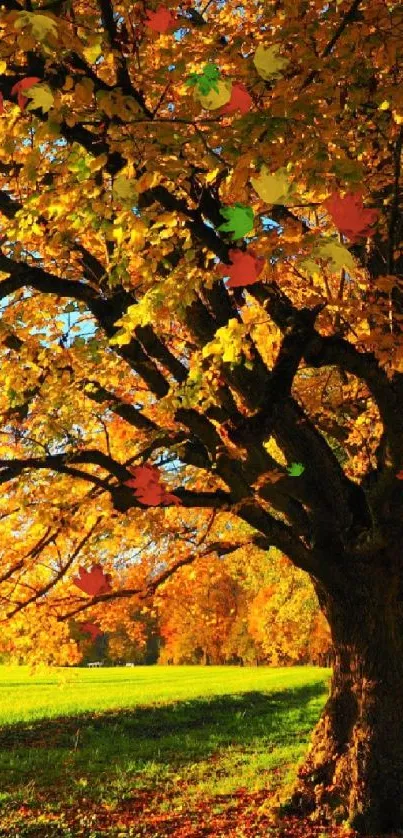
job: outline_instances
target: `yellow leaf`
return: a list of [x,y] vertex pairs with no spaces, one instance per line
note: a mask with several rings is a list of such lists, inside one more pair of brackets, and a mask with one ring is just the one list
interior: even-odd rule
[[2,60],[0,60],[0,74],[3,74],[5,71],[7,67],[7,65],[6,61]]
[[253,62],[259,75],[265,80],[281,75],[282,71],[288,64],[289,60],[279,54],[279,45],[275,44],[267,48],[262,44],[257,47],[254,57]]
[[83,52],[84,56],[89,64],[95,63],[102,53],[101,38],[99,35],[96,39],[92,44],[87,46],[83,48]]
[[232,82],[228,80],[221,80],[217,82],[218,91],[212,90],[207,94],[202,94],[197,87],[195,87],[194,94],[194,99],[200,103],[205,110],[214,110],[219,108],[228,103],[231,97]]
[[58,32],[56,21],[52,18],[45,15],[23,11],[18,13],[17,18],[14,22],[14,28],[21,29],[26,26],[30,26],[32,34],[37,40],[41,42],[45,41],[49,34],[50,34],[56,37]]
[[24,95],[32,100],[30,104],[27,106],[27,110],[31,110],[42,109],[42,113],[47,113],[54,104],[54,97],[51,90],[47,84],[36,84],[24,91]]
[[261,199],[268,204],[286,204],[292,188],[288,180],[287,171],[284,167],[271,174],[265,164],[261,170],[258,177],[250,179],[253,187]]
[[214,182],[217,177],[217,176],[221,170],[220,168],[215,168],[214,170],[210,172],[205,175],[205,180],[206,184],[208,184]]
[[115,226],[113,230],[113,237],[117,242],[118,245],[120,245],[124,239],[125,237],[125,232],[121,226]]
[[312,252],[311,258],[304,259],[301,263],[301,268],[311,274],[318,274],[318,264],[313,260],[320,259],[329,263],[329,267],[331,271],[336,272],[344,268],[349,271],[354,271],[356,267],[353,257],[349,250],[340,243],[334,240],[329,239],[321,241],[317,244]]
[[120,172],[113,182],[113,197],[122,203],[127,202],[131,204],[135,202],[137,195],[136,185],[135,181],[129,179],[126,173]]
[[390,108],[390,104],[389,101],[385,100],[378,106],[379,111],[380,110],[387,110]]

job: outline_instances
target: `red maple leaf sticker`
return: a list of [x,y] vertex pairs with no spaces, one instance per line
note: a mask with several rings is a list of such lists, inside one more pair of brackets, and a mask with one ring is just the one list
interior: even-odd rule
[[238,249],[229,249],[229,257],[232,263],[230,266],[220,264],[219,269],[221,275],[231,277],[227,283],[227,287],[234,287],[250,285],[257,282],[264,266],[264,259],[261,257],[256,257],[252,251],[242,251]]
[[158,469],[155,466],[146,465],[136,467],[133,471],[133,477],[124,483],[134,490],[135,495],[144,505],[151,506],[156,506],[169,503],[180,504],[180,500],[174,495],[167,492],[165,487],[161,481]]
[[96,624],[89,622],[81,624],[80,628],[82,632],[91,636],[91,641],[95,641],[96,637],[102,635],[102,632]]
[[24,109],[28,101],[27,97],[23,96],[22,91],[31,87],[37,83],[41,81],[39,77],[26,77],[18,82],[12,87],[11,91],[11,95],[19,94],[17,99],[20,110]]
[[172,15],[171,11],[163,6],[159,6],[155,12],[148,10],[146,14],[148,19],[146,25],[152,30],[163,35],[176,24],[176,17]]
[[78,576],[73,578],[75,585],[83,591],[91,596],[97,596],[98,594],[109,593],[111,590],[111,576],[108,574],[105,575],[103,570],[100,564],[94,564],[89,571],[80,565]]
[[147,487],[151,483],[158,483],[159,479],[159,470],[154,466],[144,465],[136,467],[133,471],[133,478],[125,482],[125,485],[135,489],[142,489]]
[[228,103],[222,107],[220,111],[221,115],[227,115],[232,114],[239,110],[243,116],[245,114],[252,108],[253,100],[244,84],[240,83],[234,83],[231,90],[231,97]]
[[361,191],[354,193],[349,193],[342,197],[338,193],[334,193],[324,202],[324,206],[330,214],[335,225],[341,233],[347,237],[353,244],[360,239],[373,236],[375,231],[373,227],[377,220],[379,214],[378,210],[363,207],[363,200]]

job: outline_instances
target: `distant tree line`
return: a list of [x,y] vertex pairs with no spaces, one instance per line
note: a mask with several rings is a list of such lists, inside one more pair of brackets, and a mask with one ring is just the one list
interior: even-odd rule
[[117,614],[115,605],[113,626],[104,615],[109,628],[93,639],[77,625],[70,627],[84,665],[96,659],[112,664],[131,662],[138,664],[271,665],[275,666],[301,664],[331,665],[331,645],[329,628],[319,608],[316,595],[307,575],[296,568],[283,556],[270,554],[264,568],[252,552],[245,561],[245,551],[239,551],[239,555],[225,561],[219,558],[201,558],[189,567],[184,567],[162,587],[146,606],[130,606],[125,600]]

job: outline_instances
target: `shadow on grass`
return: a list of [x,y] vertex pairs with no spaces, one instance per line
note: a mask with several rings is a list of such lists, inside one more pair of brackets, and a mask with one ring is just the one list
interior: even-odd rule
[[176,771],[233,750],[243,753],[284,751],[305,742],[318,718],[326,696],[326,686],[322,682],[271,693],[255,692],[177,702],[169,704],[82,714],[7,726],[0,729],[0,762],[3,788],[12,797],[14,792],[20,800],[24,784],[34,781],[37,793],[58,789],[59,799],[78,791],[80,782],[89,782],[84,794],[95,797],[110,784],[114,786],[117,776],[123,777],[121,793],[130,780],[132,786],[162,783]]

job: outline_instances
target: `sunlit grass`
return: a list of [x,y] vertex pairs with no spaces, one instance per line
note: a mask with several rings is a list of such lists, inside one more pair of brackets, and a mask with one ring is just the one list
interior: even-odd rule
[[[253,793],[274,788],[291,776],[304,751],[327,694],[328,670],[299,667],[284,669],[220,667],[141,667],[132,669],[70,670],[51,670],[31,676],[26,668],[0,668],[0,765],[2,784],[0,829],[14,817],[10,834],[20,826],[17,813],[20,804],[65,818],[65,806],[74,810],[105,806],[110,813],[129,805],[143,794],[152,798],[152,811],[171,813],[189,811],[208,800],[212,814],[229,806],[230,797],[240,789]],[[160,835],[147,830],[147,805],[143,813],[145,831],[129,833],[133,835]],[[56,835],[61,833],[41,832],[36,820],[34,831],[20,834]]]
[[200,697],[242,694],[253,690],[274,692],[313,683],[323,682],[328,670],[313,667],[272,668],[262,667],[243,667],[161,666],[126,668],[115,667],[95,669],[75,668],[44,668],[31,675],[28,667],[4,667],[0,668],[0,725],[16,722],[118,708],[132,708],[140,704],[157,704],[175,701],[184,701]]

